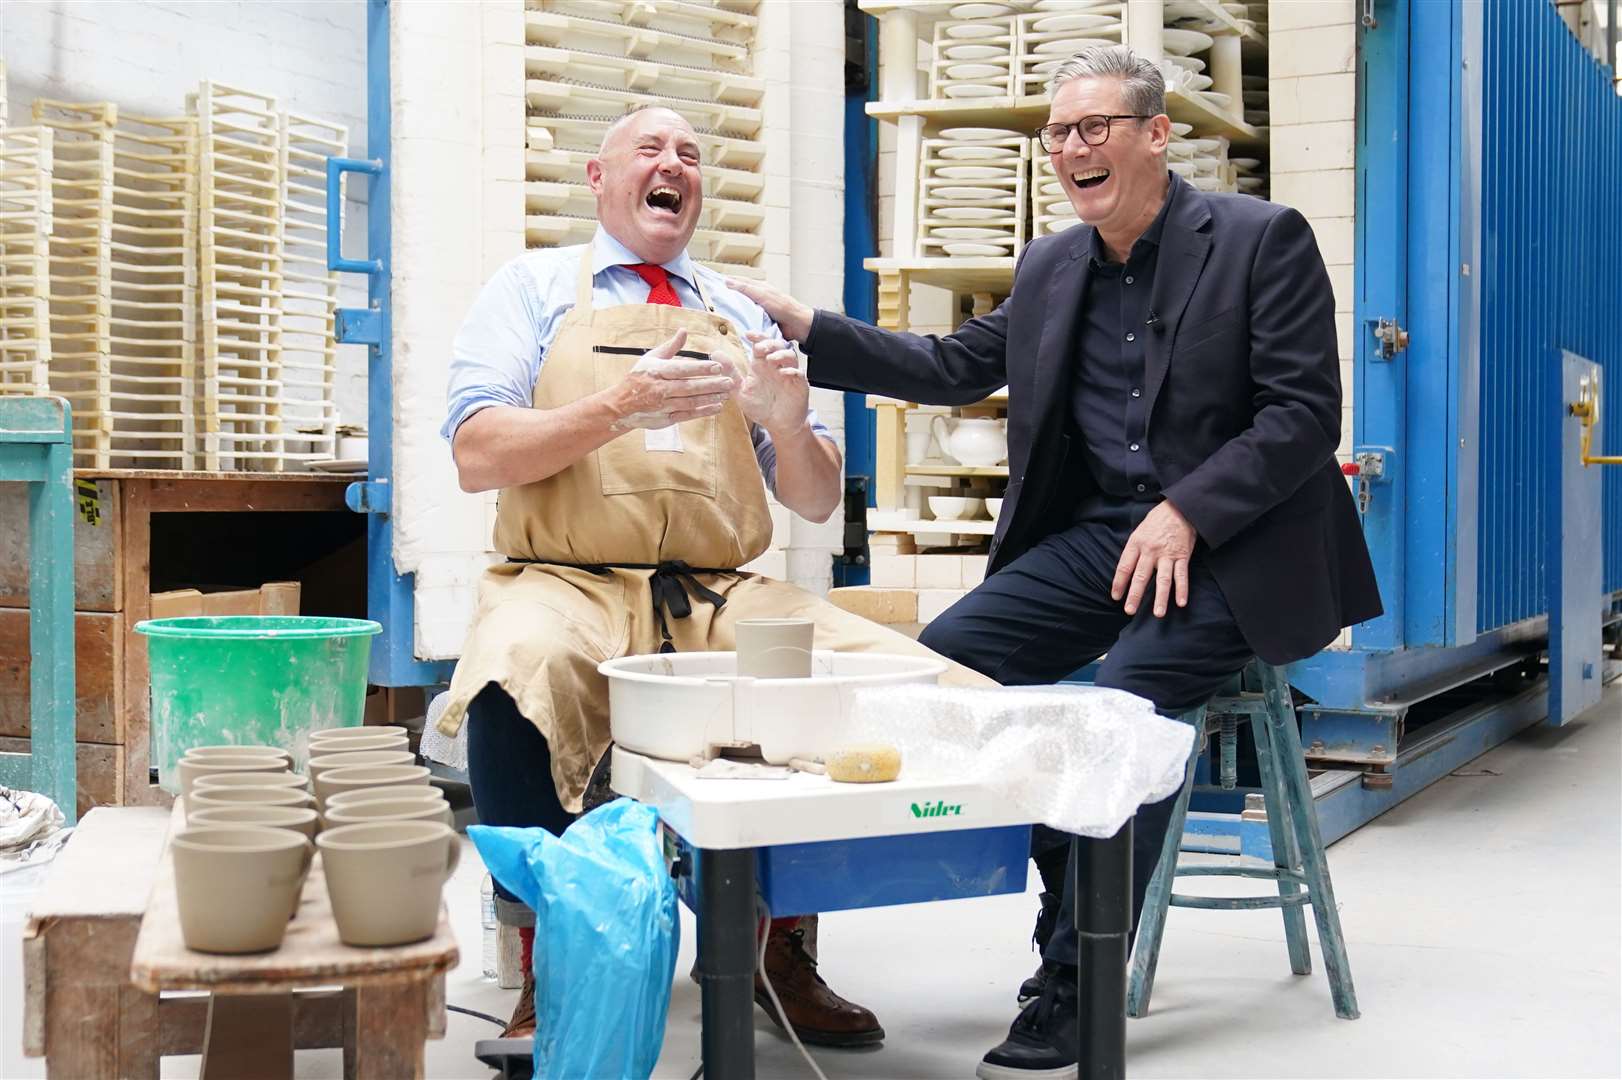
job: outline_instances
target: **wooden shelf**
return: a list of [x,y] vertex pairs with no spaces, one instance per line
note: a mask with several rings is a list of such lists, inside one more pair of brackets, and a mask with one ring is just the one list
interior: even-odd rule
[[1000,466],[980,467],[922,464],[906,466],[905,473],[910,476],[968,477],[995,477],[1006,478],[1010,474],[1007,465]]
[[[866,109],[869,115],[881,120],[894,121],[906,116],[919,116],[930,122],[944,126],[981,126],[1013,130],[1029,134],[1048,119],[1049,97],[1043,95],[955,100],[918,100],[868,103]],[[1200,135],[1228,137],[1232,143],[1244,146],[1259,145],[1264,139],[1257,129],[1181,89],[1170,89],[1166,94],[1167,114],[1175,121],[1193,124]]]
[[896,533],[978,536],[993,536],[998,522],[988,519],[981,519],[946,521],[903,517],[896,513],[870,510],[867,523],[870,530],[875,532]]
[[[921,407],[919,403],[881,395],[867,395],[864,403],[869,408],[886,406],[909,410]],[[967,407],[986,404],[1005,404],[1008,400],[1008,388],[1005,386]],[[939,408],[934,405],[929,408]]]
[[956,292],[989,292],[1006,294],[1012,288],[1015,260],[1011,257],[971,256],[943,256],[901,259],[891,258],[873,258],[864,260],[864,269],[877,274],[904,273],[913,281],[950,289]]

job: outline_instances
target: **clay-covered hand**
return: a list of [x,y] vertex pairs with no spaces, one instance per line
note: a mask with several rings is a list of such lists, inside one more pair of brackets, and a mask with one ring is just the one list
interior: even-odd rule
[[788,340],[803,343],[809,335],[814,315],[814,309],[766,283],[728,277],[726,281],[727,287],[742,294],[760,306],[773,320]]
[[740,380],[730,365],[712,360],[698,360],[676,357],[688,338],[683,328],[666,341],[643,355],[613,392],[611,405],[617,415],[611,426],[616,431],[663,428],[692,419],[715,415],[738,390]]
[[809,386],[805,373],[800,369],[798,353],[789,343],[779,338],[752,332],[745,335],[751,346],[751,358],[738,396],[739,404],[748,420],[772,434],[795,432],[806,422],[809,406]]
[[1188,599],[1189,565],[1196,539],[1195,528],[1170,501],[1163,501],[1154,507],[1130,536],[1118,563],[1111,589],[1112,598],[1119,601],[1125,592],[1124,612],[1129,616],[1136,614],[1151,577],[1155,578],[1155,596],[1153,610],[1156,617],[1164,617],[1168,610],[1168,602],[1174,590],[1176,606],[1185,607]]

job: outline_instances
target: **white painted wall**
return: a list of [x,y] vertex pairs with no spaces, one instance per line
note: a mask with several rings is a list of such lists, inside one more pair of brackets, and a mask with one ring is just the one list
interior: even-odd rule
[[[0,54],[5,62],[11,122],[20,126],[31,122],[31,104],[35,98],[114,102],[123,110],[152,115],[178,115],[184,111],[186,98],[205,78],[276,96],[284,107],[347,125],[352,155],[363,156],[366,144],[365,110],[366,10],[363,0],[278,0],[274,3],[131,0],[10,0],[0,4]],[[361,346],[340,346],[336,400],[344,423],[366,423],[366,353]],[[346,232],[354,238],[346,250],[358,255],[365,236],[364,184],[357,184],[346,210]],[[341,278],[340,305],[366,306],[365,279],[347,275]]]

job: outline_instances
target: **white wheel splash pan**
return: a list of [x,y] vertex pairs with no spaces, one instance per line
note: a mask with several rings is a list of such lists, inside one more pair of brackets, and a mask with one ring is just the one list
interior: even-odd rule
[[598,668],[609,680],[612,736],[616,744],[632,752],[684,763],[695,757],[713,756],[712,748],[738,748],[755,745],[770,764],[786,764],[793,758],[819,758],[858,739],[851,722],[854,691],[880,686],[913,684],[934,685],[946,668],[946,662],[926,657],[820,651],[813,652],[813,676],[806,679],[758,679],[737,676],[735,652],[679,653],[631,656],[604,662]]

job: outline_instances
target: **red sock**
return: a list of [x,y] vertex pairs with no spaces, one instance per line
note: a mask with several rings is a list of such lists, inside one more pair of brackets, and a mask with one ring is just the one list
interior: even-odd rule
[[521,972],[524,977],[530,977],[533,972],[533,947],[535,930],[533,926],[519,928],[518,932],[521,945]]
[[775,918],[771,920],[771,928],[773,931],[784,932],[791,931],[799,927],[800,921],[800,917],[789,917],[785,918]]

